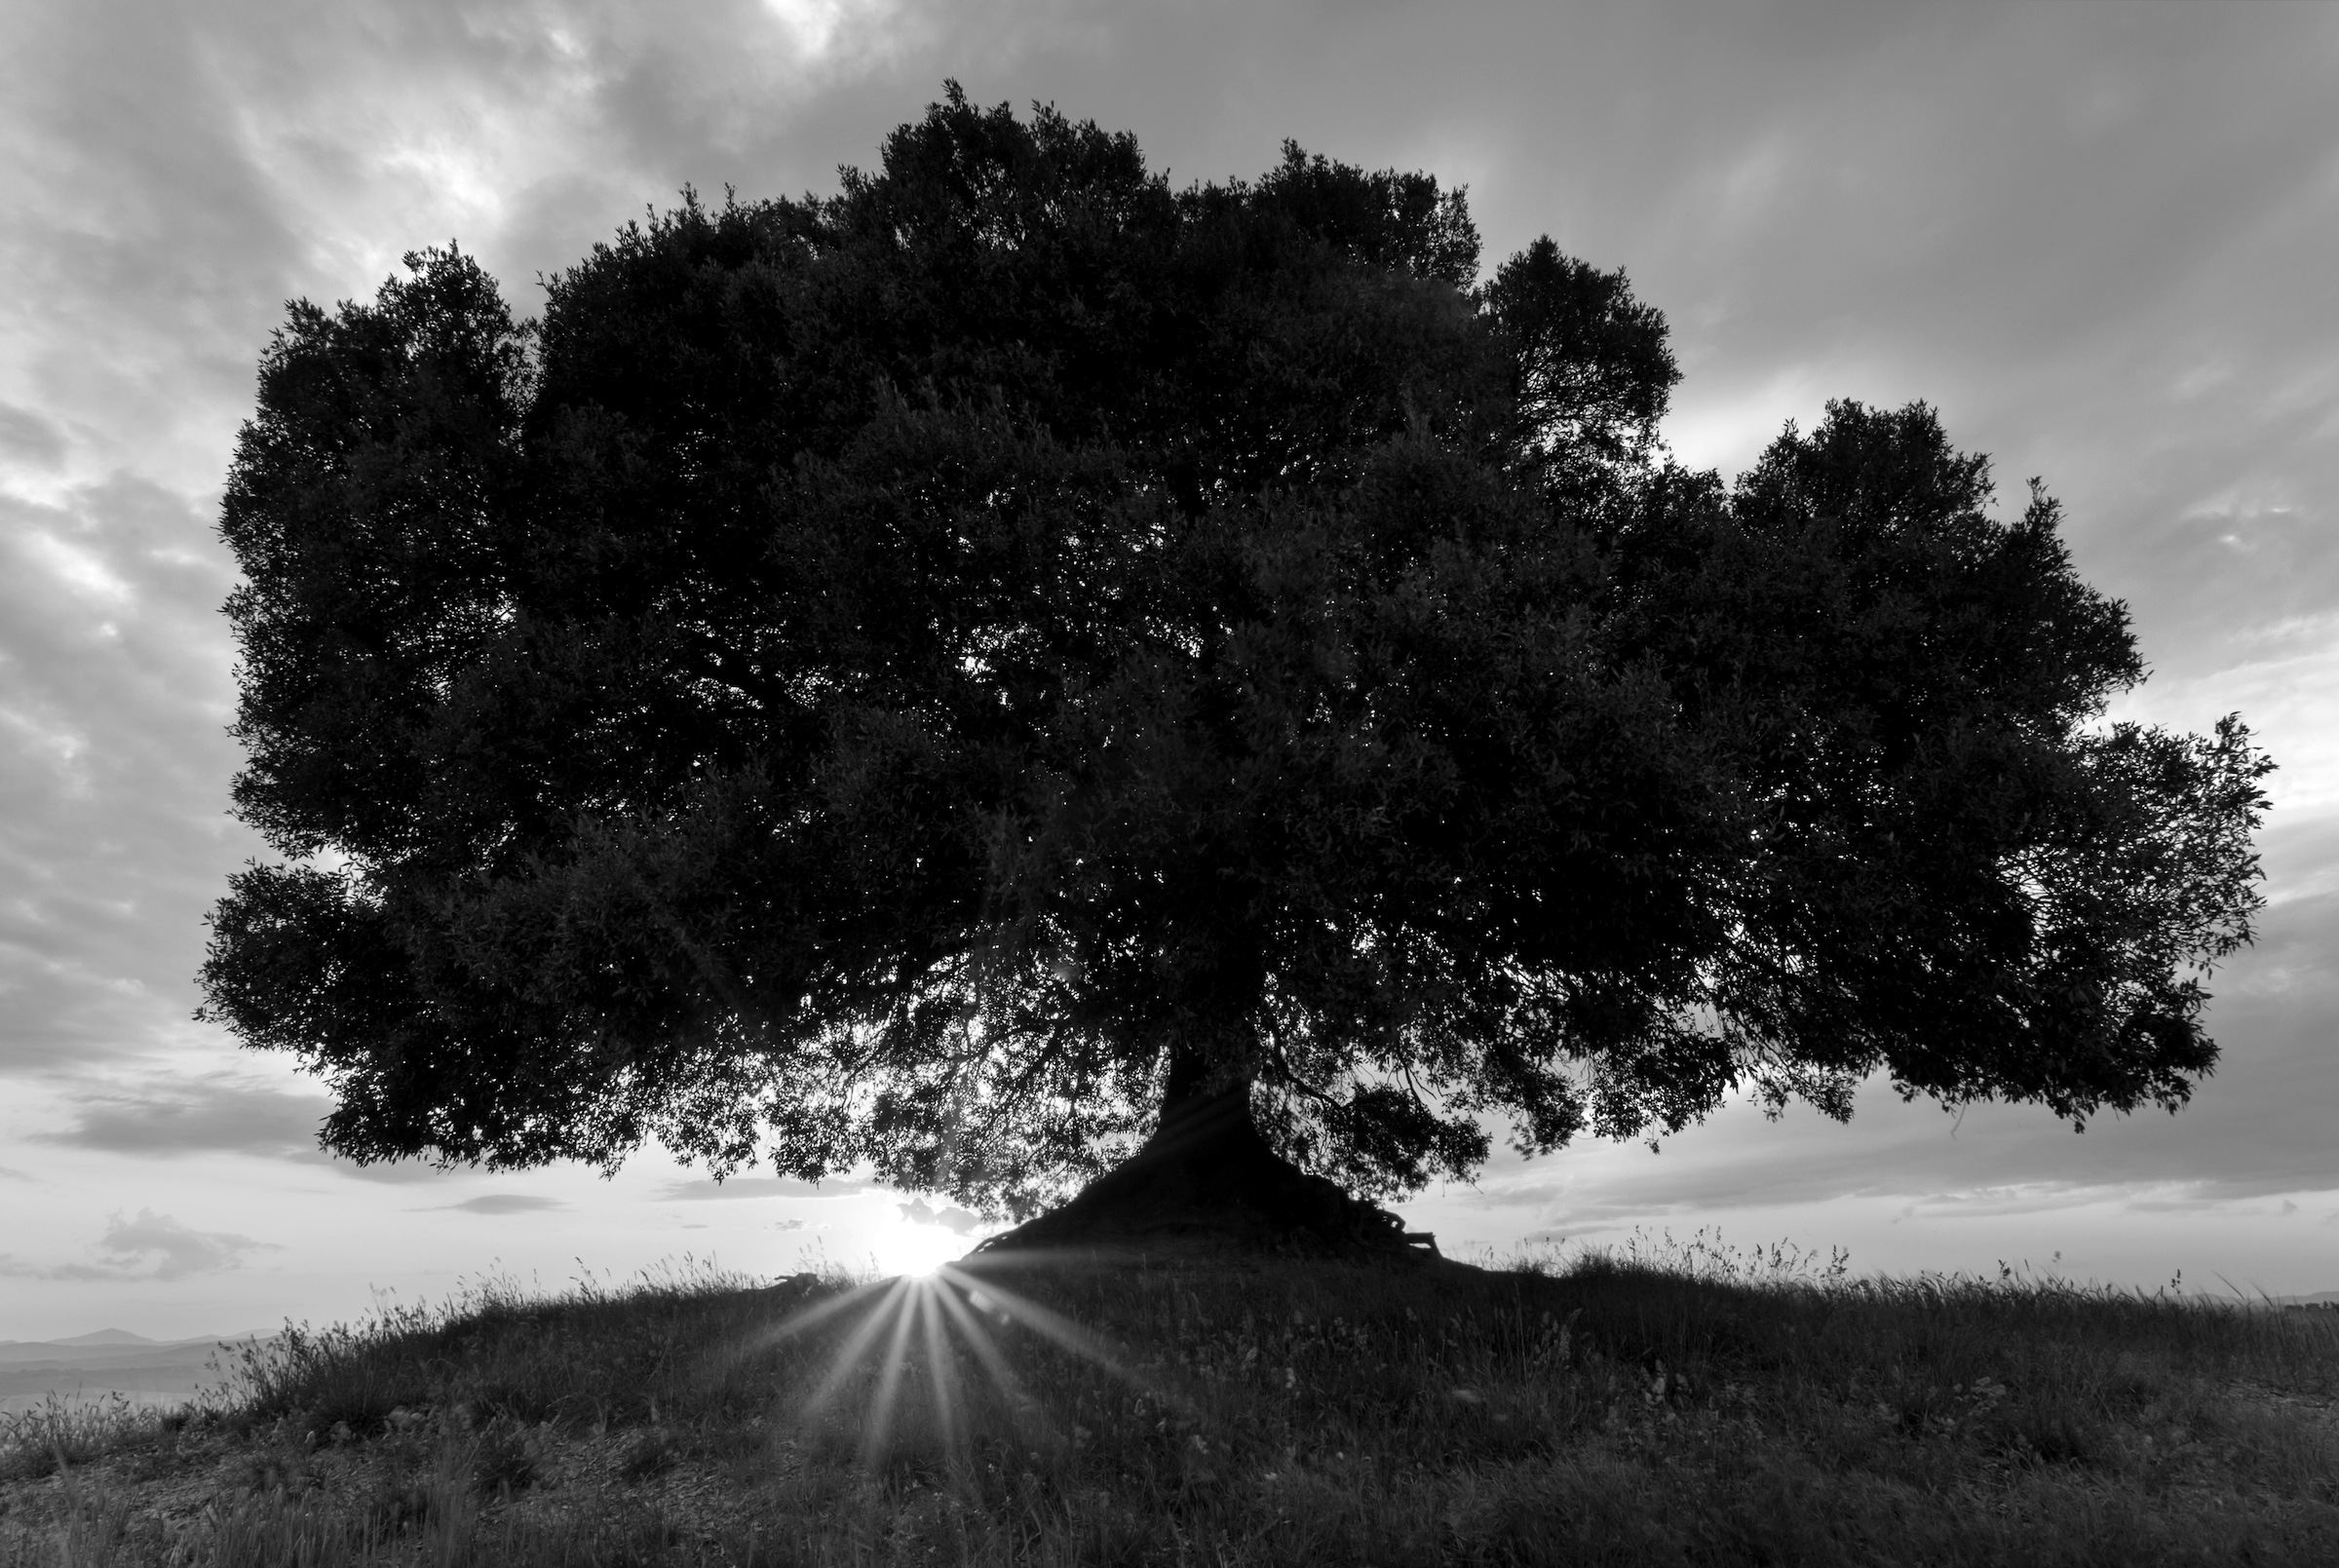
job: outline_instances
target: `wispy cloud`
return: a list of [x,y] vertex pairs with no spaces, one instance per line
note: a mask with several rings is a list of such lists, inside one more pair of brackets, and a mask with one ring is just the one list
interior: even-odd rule
[[169,1157],[204,1153],[232,1153],[266,1158],[315,1158],[318,1126],[330,1107],[321,1095],[295,1092],[223,1074],[179,1081],[140,1092],[101,1091],[79,1096],[72,1124],[63,1128],[30,1134],[34,1141],[134,1157]]
[[53,469],[61,463],[67,449],[65,436],[53,422],[30,410],[0,402],[0,457],[12,459],[38,470]]
[[256,1250],[278,1250],[274,1245],[239,1234],[194,1230],[172,1216],[141,1208],[134,1219],[116,1213],[95,1246],[96,1261],[43,1265],[29,1264],[11,1255],[0,1255],[0,1275],[76,1281],[173,1281],[195,1275],[225,1272],[241,1267],[247,1255]]
[[835,1176],[817,1184],[792,1177],[735,1177],[719,1182],[705,1179],[676,1181],[664,1188],[658,1195],[662,1200],[704,1201],[847,1196],[873,1190],[877,1184],[868,1181]]
[[540,1196],[519,1194],[489,1194],[442,1205],[430,1205],[435,1210],[452,1210],[491,1216],[498,1216],[561,1209],[570,1206],[561,1201]]
[[955,1206],[937,1209],[920,1199],[897,1205],[903,1218],[917,1224],[939,1226],[961,1237],[985,1227],[986,1223],[980,1215]]
[[0,1072],[96,1066],[195,1041],[191,977],[203,958],[203,914],[234,863],[259,846],[223,816],[237,750],[224,733],[232,697],[229,643],[216,609],[234,578],[209,539],[210,520],[194,502],[144,479],[120,475],[37,502],[0,488],[0,873],[11,893],[0,912]]
[[25,1133],[26,1142],[95,1151],[126,1159],[171,1159],[209,1154],[230,1154],[322,1167],[351,1179],[386,1186],[423,1185],[443,1178],[443,1169],[418,1158],[360,1165],[326,1152],[318,1145],[318,1129],[332,1105],[326,1096],[258,1082],[230,1071],[163,1080],[139,1090],[106,1086],[70,1094],[70,1119],[63,1127]]

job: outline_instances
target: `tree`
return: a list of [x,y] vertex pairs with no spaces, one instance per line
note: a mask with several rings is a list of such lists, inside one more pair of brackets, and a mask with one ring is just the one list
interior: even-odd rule
[[969,105],[955,88],[832,196],[712,207],[687,197],[552,280],[541,321],[519,324],[471,257],[425,250],[368,305],[295,306],[264,357],[221,516],[246,580],[227,605],[243,653],[238,808],[285,859],[242,871],[213,916],[206,1013],[329,1079],[326,1144],[358,1160],[614,1163],[649,1136],[725,1171],[760,1157],[809,1179],[869,1161],[886,1180],[1022,1212],[1130,1152],[1256,1193],[1386,1195],[1475,1168],[1505,1121],[1523,1150],[1683,1128],[1739,1089],[1847,1113],[1853,1084],[1884,1071],[1909,1094],[2041,1101],[2066,1119],[2182,1102],[2212,1061],[2201,976],[2249,937],[2264,760],[2237,719],[2201,738],[2101,721],[2108,695],[2143,678],[2126,612],[2076,576],[2042,490],[2016,522],[1992,520],[1987,462],[1952,449],[1930,409],[1833,404],[1819,430],[1787,433],[1734,485],[1670,465],[1653,439],[1676,374],[1659,313],[1544,239],[1477,283],[1478,244],[1460,192],[1286,151],[1260,181],[1171,190],[1125,134]]

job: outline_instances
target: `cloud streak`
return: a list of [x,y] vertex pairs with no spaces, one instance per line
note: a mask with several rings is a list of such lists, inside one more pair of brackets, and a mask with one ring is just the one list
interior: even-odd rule
[[518,1194],[488,1194],[442,1205],[431,1205],[434,1209],[441,1211],[458,1211],[489,1216],[505,1216],[526,1213],[536,1213],[563,1209],[570,1206],[561,1201],[540,1196]]
[[711,1180],[677,1181],[665,1186],[658,1195],[664,1200],[692,1202],[763,1199],[779,1197],[815,1198],[848,1196],[875,1190],[874,1182],[845,1177],[831,1177],[818,1184],[792,1177],[748,1177],[733,1176],[719,1183]]
[[26,1264],[7,1255],[0,1255],[0,1274],[56,1281],[175,1281],[194,1275],[222,1273],[240,1268],[248,1255],[256,1250],[276,1250],[272,1245],[236,1233],[197,1231],[170,1216],[142,1207],[133,1219],[116,1212],[96,1245],[96,1261],[43,1266]]
[[203,538],[209,528],[186,499],[128,478],[73,489],[52,505],[0,494],[0,877],[13,895],[0,904],[0,1074],[69,1061],[82,1068],[192,1037],[190,978],[203,954],[202,915],[236,856],[257,846],[224,820],[225,785],[236,756],[222,730],[229,714],[228,644],[215,610],[233,579]]
[[914,1224],[936,1226],[963,1237],[985,1227],[986,1223],[981,1215],[954,1206],[945,1206],[939,1209],[923,1201],[914,1200],[897,1205],[902,1218]]
[[262,1158],[317,1159],[317,1128],[331,1103],[321,1095],[288,1091],[223,1075],[214,1075],[142,1092],[91,1092],[79,1096],[72,1123],[61,1129],[31,1134],[34,1141],[132,1158],[167,1158],[209,1153],[227,1153]]

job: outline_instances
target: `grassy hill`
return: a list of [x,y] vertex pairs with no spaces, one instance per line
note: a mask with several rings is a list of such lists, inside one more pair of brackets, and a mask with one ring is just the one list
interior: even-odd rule
[[174,1564],[186,1568],[605,1564],[2339,1563],[2339,1314],[2120,1294],[2027,1277],[1861,1281],[1778,1254],[1737,1256],[1694,1244],[1649,1257],[1588,1257],[1556,1270],[1158,1258],[1032,1260],[913,1282],[801,1277],[771,1286],[700,1275],[546,1300],[489,1291],[441,1313],[400,1312],[359,1327],[294,1331],[243,1358],[231,1389],[173,1414],[55,1409],[13,1419],[0,1445],[0,1560],[13,1565]]

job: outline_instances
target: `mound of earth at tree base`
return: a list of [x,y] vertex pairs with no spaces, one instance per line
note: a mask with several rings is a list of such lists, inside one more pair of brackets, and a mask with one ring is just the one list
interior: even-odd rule
[[1161,1128],[1128,1161],[1091,1183],[1063,1205],[982,1243],[975,1257],[1037,1249],[1141,1246],[1151,1250],[1249,1251],[1290,1256],[1434,1259],[1438,1256],[1432,1235],[1406,1231],[1400,1217],[1347,1193],[1335,1182],[1301,1169],[1272,1149],[1249,1115],[1246,1089],[1236,1089],[1164,1117]]

